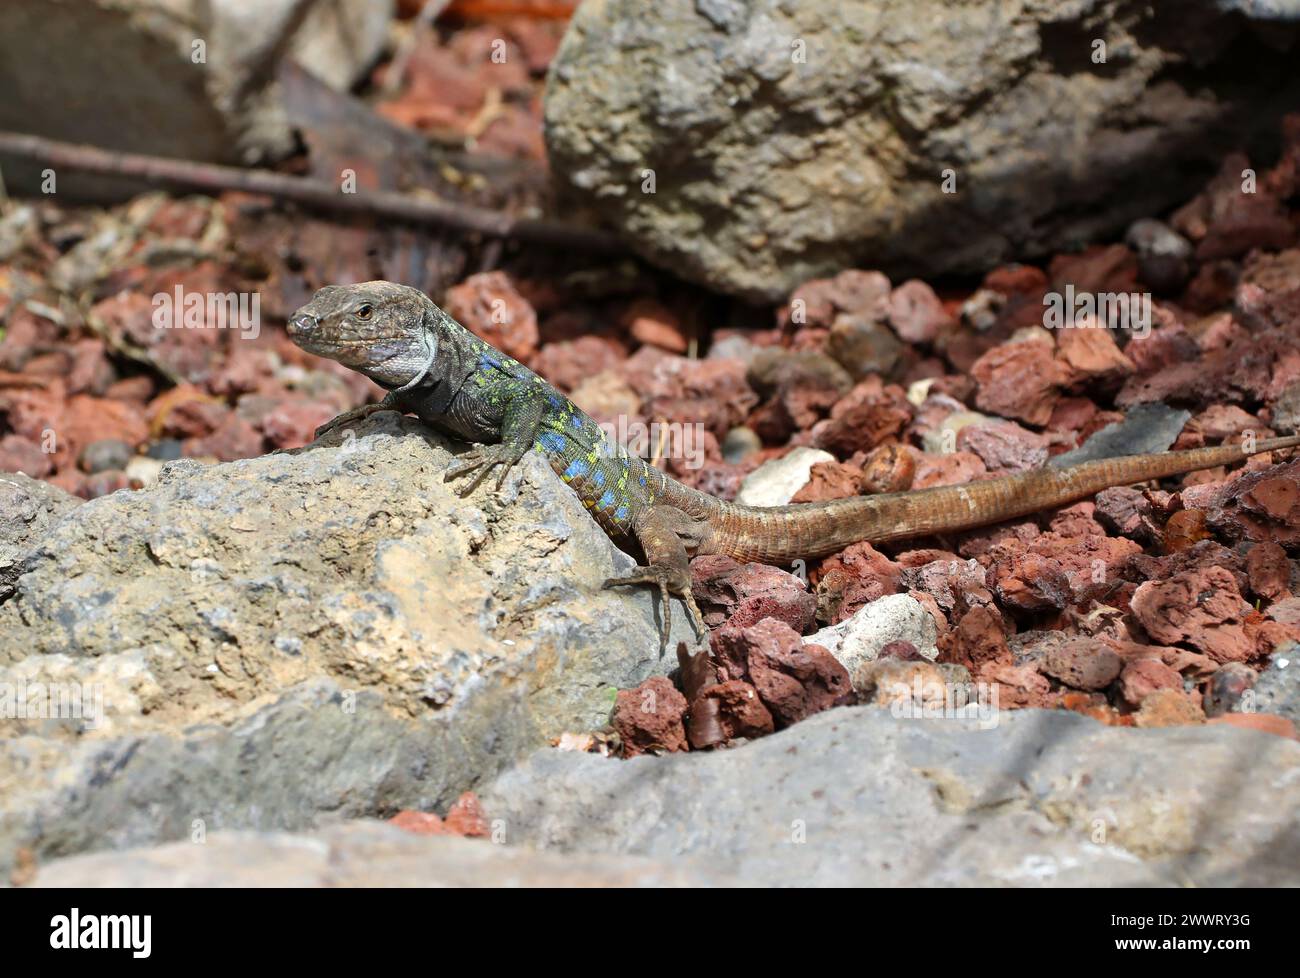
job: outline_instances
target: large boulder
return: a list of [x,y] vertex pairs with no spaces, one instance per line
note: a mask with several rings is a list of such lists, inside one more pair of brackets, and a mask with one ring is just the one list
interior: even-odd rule
[[[617,691],[676,665],[673,656],[659,657],[658,596],[643,588],[603,590],[600,585],[634,563],[608,540],[569,488],[530,452],[498,495],[487,485],[462,500],[443,481],[449,445],[416,422],[388,411],[303,449],[225,464],[169,463],[150,489],[114,493],[70,509],[38,535],[0,609],[0,873],[23,846],[41,857],[189,837],[195,829],[302,829],[323,813],[355,817],[438,807],[564,731],[597,729],[607,721]],[[692,637],[680,603],[674,601],[675,639]]]
[[[1121,0],[994,0],[973,4],[912,0],[843,3],[839,0],[590,0],[579,7],[551,69],[545,107],[546,137],[553,168],[592,209],[612,219],[632,245],[650,259],[707,285],[756,299],[776,300],[806,280],[860,264],[902,274],[978,271],[1010,258],[1032,258],[1117,231],[1135,218],[1160,212],[1190,196],[1240,136],[1276,132],[1278,116],[1300,96],[1293,25],[1250,21],[1234,9],[1260,6],[1195,0],[1142,4]],[[1262,4],[1268,16],[1300,17],[1293,3]]]
[[483,808],[514,843],[570,853],[636,855],[671,864],[681,858],[752,885],[951,886],[1295,885],[1300,882],[1300,742],[1218,725],[1139,730],[1107,727],[1071,712],[1030,710],[997,713],[983,720],[899,718],[876,706],[829,710],[737,750],[643,758],[622,762],[555,750],[540,751],[480,794]]
[[212,834],[199,846],[186,841],[144,849],[87,854],[58,860],[40,869],[31,884],[37,887],[434,887],[702,887],[735,883],[705,864],[682,860],[672,863],[630,856],[558,854],[455,837],[421,837],[391,826],[359,821],[328,827],[312,834],[229,832]]
[[24,558],[49,528],[63,515],[83,501],[46,482],[33,479],[21,473],[0,472],[0,602],[10,595],[22,570]]

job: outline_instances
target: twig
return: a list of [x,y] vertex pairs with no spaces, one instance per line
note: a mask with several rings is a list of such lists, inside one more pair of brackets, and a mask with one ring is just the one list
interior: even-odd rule
[[385,74],[382,91],[385,96],[395,95],[404,80],[410,60],[424,35],[430,30],[449,4],[451,0],[426,0],[392,58]]
[[392,191],[343,192],[341,188],[325,181],[290,176],[266,170],[233,167],[138,154],[112,152],[97,147],[67,143],[19,133],[0,131],[0,153],[30,159],[70,170],[139,179],[147,182],[173,184],[210,192],[233,191],[267,195],[322,210],[384,218],[407,224],[435,226],[490,236],[566,247],[622,253],[625,249],[617,237],[609,233],[543,219],[516,218],[502,212]]

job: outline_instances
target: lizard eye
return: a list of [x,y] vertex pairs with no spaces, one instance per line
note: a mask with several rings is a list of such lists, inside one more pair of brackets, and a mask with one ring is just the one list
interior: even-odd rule
[[368,320],[371,318],[373,311],[373,307],[368,304],[358,308],[355,313],[356,318],[360,320]]

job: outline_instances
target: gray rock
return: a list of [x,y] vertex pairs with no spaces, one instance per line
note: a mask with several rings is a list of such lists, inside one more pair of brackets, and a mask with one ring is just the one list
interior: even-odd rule
[[[830,0],[725,2],[610,0],[580,5],[551,68],[545,106],[546,139],[552,164],[582,203],[611,219],[641,254],[696,281],[757,300],[781,300],[799,283],[852,267],[881,268],[896,276],[979,270],[1015,258],[1035,258],[1123,230],[1135,218],[1161,212],[1194,194],[1228,149],[1248,132],[1275,137],[1279,115],[1295,105],[1300,79],[1286,61],[1296,41],[1292,32],[1252,25],[1204,0],[1135,7],[1124,0],[997,0],[960,6],[938,0],[892,0],[846,4]],[[1215,83],[1242,70],[1251,82],[1235,87]],[[1105,43],[1105,63],[1093,63],[1097,41]],[[654,193],[645,192],[646,170],[654,171]],[[1247,0],[1220,1],[1244,10]]]
[[821,645],[833,654],[853,676],[862,664],[874,661],[885,646],[896,641],[910,642],[925,659],[937,658],[937,625],[934,618],[918,600],[907,594],[893,594],[884,596],[865,605],[844,621],[824,628],[805,639],[807,643]]
[[1063,467],[1094,460],[1129,455],[1161,452],[1170,448],[1191,416],[1190,412],[1160,403],[1139,404],[1129,409],[1122,421],[1108,425],[1095,433],[1080,447],[1053,457],[1048,464],[1053,467]]
[[745,477],[735,499],[738,503],[754,506],[779,506],[787,504],[809,481],[812,466],[821,462],[836,461],[834,456],[822,450],[800,446],[793,449],[782,457],[765,462]]
[[[302,829],[323,812],[362,817],[406,806],[430,811],[565,730],[588,730],[605,724],[616,691],[676,666],[671,656],[659,657],[657,596],[642,588],[602,590],[601,583],[631,566],[542,459],[530,454],[512,474],[500,498],[486,486],[462,501],[442,480],[451,456],[445,442],[412,420],[383,413],[304,449],[214,466],[186,460],[166,465],[155,485],[86,502],[45,530],[0,610],[0,689],[80,696],[45,720],[36,706],[0,711],[0,871],[24,844],[44,856],[186,838],[197,819],[209,828]],[[693,640],[681,604],[674,601],[674,639]]]
[[503,823],[512,842],[569,853],[636,855],[663,861],[690,857],[753,885],[962,885],[977,886],[1294,885],[1300,881],[1300,743],[1252,731],[1202,726],[1141,730],[1110,728],[1070,712],[1029,710],[998,714],[998,726],[981,732],[971,720],[896,720],[886,709],[858,707],[831,710],[736,750],[640,758],[625,762],[569,752],[541,750],[480,794],[485,811]]
[[1300,381],[1295,381],[1285,387],[1273,405],[1273,427],[1283,433],[1293,433],[1300,432]]
[[0,476],[0,602],[12,592],[14,583],[23,571],[23,560],[45,532],[61,517],[81,504],[82,500],[48,483],[32,479],[24,474],[2,472]]
[[83,471],[92,474],[112,470],[124,470],[133,458],[133,448],[121,439],[102,439],[87,444],[82,450],[79,460],[79,464]]
[[1125,235],[1126,241],[1137,253],[1141,280],[1156,291],[1165,294],[1176,292],[1185,285],[1192,272],[1191,261],[1194,249],[1188,240],[1164,223],[1153,218],[1142,218],[1132,224]]
[[1300,730],[1300,646],[1293,644],[1275,653],[1267,666],[1260,674],[1253,688],[1253,712],[1278,714],[1291,720]]
[[886,325],[857,315],[844,314],[838,317],[832,325],[826,343],[827,352],[857,381],[874,374],[887,378],[891,377],[902,360],[906,347]]
[[720,447],[720,451],[724,460],[731,464],[736,464],[762,449],[762,441],[752,429],[743,426],[729,429]]
[[125,887],[681,887],[734,885],[726,875],[690,860],[659,861],[620,855],[560,855],[473,839],[419,836],[378,822],[355,821],[332,826],[311,834],[228,832],[212,834],[202,844],[179,842],[151,848],[68,857],[41,867],[31,886],[39,888],[74,887],[120,888]]

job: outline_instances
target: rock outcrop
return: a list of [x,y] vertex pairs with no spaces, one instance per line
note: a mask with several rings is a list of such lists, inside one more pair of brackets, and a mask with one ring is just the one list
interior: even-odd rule
[[[170,463],[148,490],[122,491],[74,507],[44,529],[17,563],[13,591],[0,607],[0,772],[0,872],[23,846],[42,856],[187,838],[194,829],[303,829],[323,814],[372,817],[405,807],[431,811],[566,730],[593,730],[607,722],[616,692],[676,666],[671,656],[659,657],[658,598],[647,589],[601,590],[603,579],[625,572],[633,561],[613,546],[567,487],[534,455],[527,456],[498,497],[486,487],[462,500],[443,481],[449,446],[413,420],[382,413],[303,449],[225,464]],[[674,602],[675,639],[692,635],[679,602]],[[9,529],[39,523],[4,510]]]
[[[777,301],[799,284],[846,268],[869,267],[904,274],[981,271],[1008,259],[1036,257],[1122,230],[1133,219],[1163,212],[1195,192],[1242,135],[1276,132],[1276,120],[1300,96],[1292,25],[1246,19],[1260,5],[1186,0],[1149,5],[1122,0],[1002,0],[962,5],[926,0],[843,3],[836,0],[665,0],[648,6],[638,0],[593,0],[580,6],[549,74],[545,133],[553,169],[594,212],[609,217],[642,255],[689,278],[749,298]],[[1289,5],[1271,4],[1265,13],[1287,17]]]

